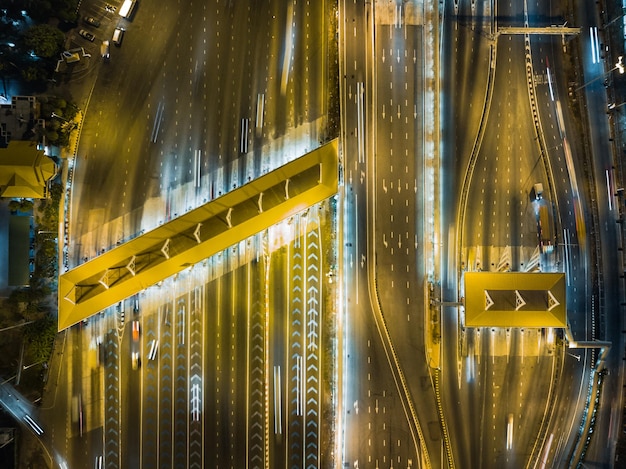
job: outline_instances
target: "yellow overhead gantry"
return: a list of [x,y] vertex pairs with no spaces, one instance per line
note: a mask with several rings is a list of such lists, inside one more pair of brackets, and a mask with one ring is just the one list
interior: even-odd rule
[[59,276],[59,294],[58,331],[62,330],[233,245],[335,194],[338,186],[338,139],[329,143],[193,210],[115,248]]
[[542,273],[512,272],[464,272],[465,300],[465,327],[485,327],[542,328],[546,327],[567,328],[566,307],[566,285],[565,274],[560,272]]

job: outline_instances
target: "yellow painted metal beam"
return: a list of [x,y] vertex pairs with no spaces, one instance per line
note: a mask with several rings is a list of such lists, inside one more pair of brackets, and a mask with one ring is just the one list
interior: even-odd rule
[[58,327],[60,331],[209,257],[335,194],[338,186],[338,139],[329,143],[181,216],[119,246],[59,276],[59,298]]
[[554,26],[538,27],[505,27],[498,27],[498,34],[503,35],[535,34],[542,35],[579,35],[581,29],[578,27]]

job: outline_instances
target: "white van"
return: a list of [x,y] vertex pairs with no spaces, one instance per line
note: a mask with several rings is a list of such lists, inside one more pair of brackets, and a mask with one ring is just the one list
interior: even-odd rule
[[122,28],[116,28],[114,31],[112,38],[112,42],[117,46],[121,46],[125,30]]

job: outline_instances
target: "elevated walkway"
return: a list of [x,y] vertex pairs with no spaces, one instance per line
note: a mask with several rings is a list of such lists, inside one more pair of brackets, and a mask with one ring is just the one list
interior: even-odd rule
[[59,298],[58,331],[62,330],[233,245],[335,194],[338,183],[338,139],[329,143],[181,216],[119,246],[59,276]]

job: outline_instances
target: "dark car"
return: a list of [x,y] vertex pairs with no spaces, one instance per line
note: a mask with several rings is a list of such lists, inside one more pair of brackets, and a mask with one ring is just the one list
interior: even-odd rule
[[85,16],[83,19],[84,22],[94,27],[98,27],[100,26],[100,22],[93,17],[89,17]]
[[79,31],[79,35],[84,38],[92,42],[94,41],[95,37],[93,34],[85,30],[80,29],[82,30]]

